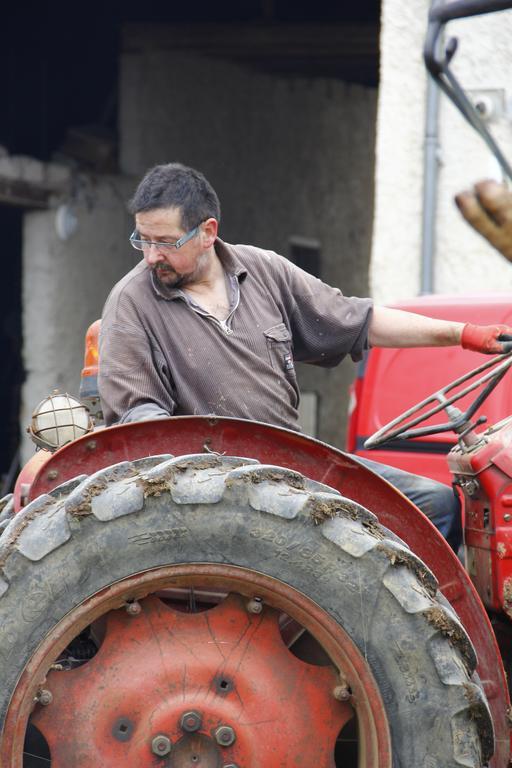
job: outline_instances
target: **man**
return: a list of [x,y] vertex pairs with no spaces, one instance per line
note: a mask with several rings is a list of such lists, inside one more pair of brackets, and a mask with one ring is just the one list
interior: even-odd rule
[[[299,394],[294,366],[296,360],[328,367],[336,365],[348,354],[357,361],[370,346],[401,347],[459,345],[481,352],[496,353],[503,351],[499,336],[512,333],[506,326],[482,327],[444,321],[374,305],[369,298],[345,298],[340,291],[307,274],[276,253],[251,246],[230,245],[217,238],[221,207],[216,193],[202,174],[177,162],[152,168],[140,183],[131,202],[136,228],[130,240],[145,258],[115,286],[106,303],[101,326],[99,384],[106,424],[189,414],[211,414],[251,419],[297,430]],[[424,510],[456,550],[461,539],[460,514],[456,497],[446,486],[371,462],[372,468],[390,480]]]

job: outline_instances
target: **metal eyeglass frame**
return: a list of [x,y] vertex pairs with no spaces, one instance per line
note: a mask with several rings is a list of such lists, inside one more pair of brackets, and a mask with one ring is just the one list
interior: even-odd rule
[[200,225],[197,225],[196,227],[186,233],[174,243],[162,242],[157,242],[141,239],[135,236],[139,234],[135,229],[129,239],[130,243],[135,249],[143,251],[143,250],[148,249],[152,246],[154,246],[158,249],[164,251],[169,251],[173,249],[177,250],[198,234]]

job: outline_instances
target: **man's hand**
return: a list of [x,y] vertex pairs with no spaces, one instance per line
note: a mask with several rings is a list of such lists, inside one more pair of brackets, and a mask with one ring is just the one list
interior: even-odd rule
[[507,260],[512,261],[512,192],[508,191],[506,186],[495,181],[487,180],[476,184],[472,190],[462,192],[455,196],[455,201],[464,218],[493,246],[504,255]]
[[462,330],[461,341],[461,346],[466,349],[487,354],[502,354],[508,351],[512,350],[512,328],[505,325],[479,326],[478,325],[466,324]]

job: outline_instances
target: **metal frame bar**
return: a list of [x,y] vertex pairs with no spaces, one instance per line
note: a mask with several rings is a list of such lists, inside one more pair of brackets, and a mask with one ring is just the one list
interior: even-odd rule
[[512,168],[483,120],[467,96],[463,88],[449,67],[458,47],[458,39],[454,37],[449,38],[445,46],[441,41],[441,34],[445,24],[451,20],[506,10],[512,8],[512,0],[453,0],[449,2],[434,3],[430,11],[427,35],[424,48],[424,58],[426,66],[433,79],[452,102],[471,126],[481,137],[497,160],[505,175],[512,181]]

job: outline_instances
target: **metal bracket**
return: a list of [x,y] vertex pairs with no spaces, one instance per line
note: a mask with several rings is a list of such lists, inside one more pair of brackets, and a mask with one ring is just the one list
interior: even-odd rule
[[467,91],[470,100],[483,121],[487,123],[495,123],[502,119],[507,119],[510,123],[512,116],[507,107],[507,97],[505,89],[501,88],[489,89],[472,89]]
[[424,58],[428,71],[439,86],[487,145],[498,162],[506,176],[512,181],[512,168],[486,125],[486,120],[466,93],[450,68],[450,64],[458,49],[458,37],[449,37],[445,45],[442,40],[442,34],[444,27],[450,20],[504,10],[512,8],[512,0],[451,0],[451,2],[434,2],[430,10],[428,27],[424,50]]

